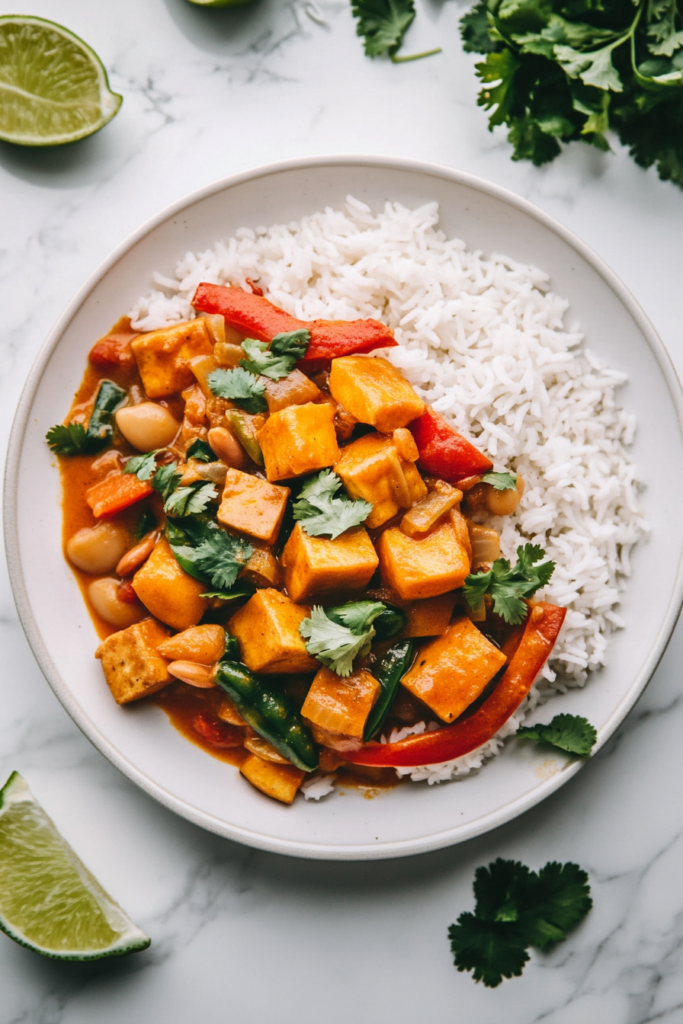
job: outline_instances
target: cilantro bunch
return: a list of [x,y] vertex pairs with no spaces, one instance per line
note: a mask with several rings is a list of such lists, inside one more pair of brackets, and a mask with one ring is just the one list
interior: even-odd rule
[[465,50],[486,55],[475,69],[484,86],[477,102],[490,112],[489,128],[506,124],[514,160],[528,159],[539,166],[557,157],[564,142],[581,141],[608,151],[607,130],[613,130],[641,167],[656,165],[660,177],[683,187],[683,9],[679,0],[480,0],[461,20],[461,33]]
[[552,943],[564,940],[568,930],[584,918],[592,907],[587,874],[577,864],[549,862],[537,874],[519,862],[499,858],[488,866],[477,869],[473,888],[476,900],[475,913],[463,912],[449,930],[450,944],[458,971],[472,971],[474,979],[489,987],[497,987],[505,977],[519,976],[529,958],[528,947],[533,946],[543,949]]
[[295,521],[300,522],[305,532],[310,536],[327,536],[334,539],[346,531],[364,522],[372,510],[372,505],[363,499],[351,500],[344,492],[338,494],[342,485],[341,478],[331,470],[324,470],[308,479],[301,489],[299,497],[293,504],[293,513]]
[[518,624],[524,621],[527,611],[525,600],[547,584],[553,573],[555,566],[553,560],[537,564],[545,556],[545,552],[540,546],[527,543],[517,548],[518,562],[513,568],[507,559],[501,558],[493,562],[491,570],[466,576],[464,587],[464,597],[470,607],[475,611],[480,610],[485,596],[490,594],[493,604],[493,611],[510,624]]

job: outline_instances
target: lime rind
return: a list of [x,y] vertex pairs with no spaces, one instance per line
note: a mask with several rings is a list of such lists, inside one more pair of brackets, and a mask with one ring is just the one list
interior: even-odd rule
[[124,98],[110,89],[106,71],[95,51],[76,35],[55,22],[27,15],[0,15],[0,140],[24,146],[40,147],[61,145],[87,137],[104,127],[118,112]]
[[53,823],[33,797],[23,777],[14,771],[0,793],[0,929],[16,942],[38,953],[54,959],[83,961],[128,954],[147,948],[151,941],[109,896],[61,836]]

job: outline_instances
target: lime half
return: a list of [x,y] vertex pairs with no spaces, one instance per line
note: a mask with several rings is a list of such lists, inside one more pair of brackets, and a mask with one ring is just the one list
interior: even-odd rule
[[96,53],[79,38],[60,25],[40,18],[20,15],[0,16],[0,139],[25,146],[53,146],[75,141],[96,132],[115,116],[122,102],[122,97],[110,91],[105,69]]
[[24,779],[15,771],[0,792],[0,928],[17,942],[43,955],[64,960],[88,960],[134,952],[148,947],[151,940],[132,923],[118,905],[114,903],[60,835],[53,823],[33,797]]

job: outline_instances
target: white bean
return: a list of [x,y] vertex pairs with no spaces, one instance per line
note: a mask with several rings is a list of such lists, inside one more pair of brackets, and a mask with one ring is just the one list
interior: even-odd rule
[[180,426],[168,409],[154,402],[144,402],[137,405],[124,407],[116,412],[115,417],[118,429],[134,448],[142,452],[147,452],[168,446],[176,435]]
[[96,575],[112,571],[126,550],[127,540],[127,531],[114,523],[104,522],[94,527],[81,529],[68,540],[66,547],[66,552],[69,559],[77,568],[89,574]]
[[118,596],[120,581],[114,578],[102,578],[91,583],[88,589],[88,596],[97,614],[106,622],[121,629],[128,627],[144,618],[149,614],[143,605],[138,601],[132,603],[121,601]]

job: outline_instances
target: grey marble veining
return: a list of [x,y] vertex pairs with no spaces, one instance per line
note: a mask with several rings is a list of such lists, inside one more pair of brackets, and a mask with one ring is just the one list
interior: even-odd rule
[[[402,861],[356,864],[305,862],[252,851],[203,832],[157,806],[123,778],[84,739],[55,699],[33,661],[17,620],[5,575],[0,582],[0,775],[19,769],[94,873],[154,940],[151,950],[134,957],[92,965],[60,964],[41,959],[0,936],[0,1024],[167,1024],[280,1021],[286,1024],[412,1021],[526,1024],[634,1024],[683,1022],[683,807],[680,797],[683,772],[683,634],[679,629],[647,692],[610,745],[556,795],[511,824],[460,847]],[[365,59],[345,0],[258,0],[240,11],[200,10],[181,0],[119,0],[117,5],[71,0],[32,0],[31,12],[66,24],[99,50],[125,103],[119,117],[100,134],[75,146],[44,153],[0,145],[0,431],[6,439],[19,390],[45,334],[77,288],[116,244],[167,203],[223,175],[277,159],[318,153],[365,152],[419,157],[468,170],[513,189],[558,217],[598,251],[630,287],[660,332],[680,370],[683,366],[679,300],[683,244],[683,193],[636,167],[622,148],[608,156],[578,144],[547,169],[512,163],[503,133],[490,134],[476,100],[474,58],[462,52],[457,33],[460,5],[423,0],[405,52],[442,45],[444,54],[403,67]],[[548,954],[534,954],[522,977],[488,991],[453,969],[445,931],[461,910],[471,908],[473,868],[498,856],[519,858],[536,868],[549,859],[576,860],[590,872],[596,908],[568,940]],[[1,0],[0,13],[12,13],[17,5]]]

